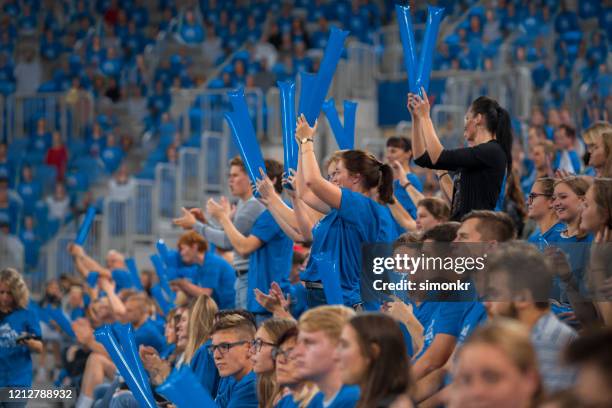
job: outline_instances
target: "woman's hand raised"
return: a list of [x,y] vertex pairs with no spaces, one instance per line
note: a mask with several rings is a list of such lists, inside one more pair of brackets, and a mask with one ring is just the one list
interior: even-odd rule
[[419,119],[429,117],[430,113],[430,106],[428,98],[424,88],[422,90],[424,97],[422,98],[417,94],[408,93],[408,102],[407,107],[414,119]]

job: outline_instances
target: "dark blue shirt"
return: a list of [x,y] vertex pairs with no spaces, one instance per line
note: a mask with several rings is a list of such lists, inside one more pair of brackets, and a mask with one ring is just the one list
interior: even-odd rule
[[207,391],[209,391],[213,399],[216,397],[220,379],[218,371],[214,363],[214,359],[208,351],[208,347],[211,343],[210,339],[197,349],[189,364],[191,369],[202,385]]
[[[358,386],[352,385],[343,385],[337,394],[331,402],[331,404],[327,405],[327,408],[351,408],[355,407],[360,397],[360,390]],[[313,399],[308,406],[310,408],[323,408],[324,404],[324,394],[320,391]]]
[[[417,213],[416,204],[412,200],[409,195],[404,188],[400,184],[399,180],[394,180],[393,185],[394,190],[394,194],[397,199],[407,212],[416,220],[416,211]],[[423,188],[422,184],[418,176],[412,173],[408,173],[407,176],[409,182],[420,192],[422,192]]]
[[262,246],[252,253],[249,258],[248,290],[247,295],[247,309],[252,312],[266,312],[255,299],[253,290],[257,288],[264,293],[268,292],[273,281],[279,284],[284,293],[289,293],[290,287],[288,278],[291,268],[293,249],[293,243],[276,222],[269,210],[265,210],[255,221],[250,233],[262,242]]
[[251,371],[240,380],[238,381],[226,381],[225,386],[220,389],[215,401],[220,408],[258,408],[258,401],[256,387],[256,377],[255,373]]
[[33,370],[30,349],[26,346],[17,344],[16,339],[21,335],[25,333],[31,334],[41,337],[41,332],[40,325],[35,313],[27,309],[17,309],[6,315],[0,314],[0,387],[17,386],[31,387]]
[[211,288],[213,291],[213,298],[220,309],[230,309],[234,307],[235,301],[235,293],[234,284],[236,279],[236,275],[232,266],[219,256],[213,253],[208,252],[205,256],[204,263],[198,270],[195,284],[204,288]]

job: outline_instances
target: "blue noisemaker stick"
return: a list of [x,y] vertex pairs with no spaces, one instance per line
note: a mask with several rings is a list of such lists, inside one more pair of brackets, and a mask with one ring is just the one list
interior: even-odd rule
[[165,294],[163,290],[159,284],[151,286],[151,293],[153,297],[157,302],[161,309],[164,315],[167,315],[175,306],[171,300],[167,299]]
[[333,305],[334,304],[344,304],[343,293],[340,281],[340,276],[335,263],[331,259],[330,254],[326,252],[314,256],[314,259],[317,264],[317,269],[319,272],[327,302],[327,304]]
[[217,406],[213,400],[209,392],[205,390],[188,365],[184,364],[179,370],[173,370],[166,380],[156,388],[157,393],[161,394],[179,408],[189,408],[195,405],[208,408]]
[[[256,180],[261,177],[259,168],[262,168],[265,174],[265,166],[263,157],[258,144],[254,128],[249,116],[243,89],[228,93],[235,111],[225,113],[225,118],[231,130],[234,142],[238,148],[252,185],[256,185]],[[255,190],[254,195],[259,198],[259,193]]]
[[169,299],[173,301],[175,296],[174,292],[171,289],[166,272],[165,267],[161,258],[158,254],[154,254],[150,256],[150,257],[155,269],[158,276],[161,287],[168,297]]
[[76,245],[83,246],[86,240],[91,226],[94,220],[96,213],[96,207],[90,206],[87,211],[84,219],[79,228],[75,241]]
[[338,145],[341,150],[350,150],[354,148],[354,144],[355,118],[357,103],[349,101],[344,101],[345,112],[344,115],[345,122],[344,126],[341,124],[338,113],[335,106],[335,102],[333,98],[328,99],[330,100],[325,101],[322,108],[327,118]]
[[135,260],[132,258],[127,258],[125,261],[126,266],[128,269],[132,283],[132,286],[136,288],[137,290],[142,291],[144,290],[140,278],[136,264]]
[[[143,366],[139,354],[134,335],[133,327],[130,323],[126,324],[116,323],[113,326],[113,332],[115,333],[121,347],[124,355],[129,362],[130,368],[136,368],[135,373],[137,375],[137,379],[144,390],[151,392],[148,375]],[[153,397],[152,392],[150,396]]]
[[319,115],[324,101],[332,81],[336,69],[344,48],[344,42],[350,32],[341,30],[333,26],[330,30],[330,35],[318,73],[316,82],[309,95],[305,109],[305,117],[310,126],[314,126]]
[[416,56],[416,48],[409,6],[405,6],[395,5],[396,12],[404,55],[404,60],[406,71],[408,75],[409,91],[414,94],[418,94],[423,98],[423,93],[421,88],[428,90],[432,66],[433,54],[439,30],[440,23],[443,17],[444,8],[428,6],[428,17],[424,37],[423,44],[418,62]]
[[317,79],[317,75],[312,73],[300,72],[300,94],[298,104],[298,116],[306,113],[307,106],[308,106],[312,90],[313,89]]
[[75,334],[72,328],[71,323],[60,308],[57,308],[49,306],[47,309],[47,312],[50,317],[50,319],[54,321],[65,333],[73,339],[76,338]]
[[129,364],[129,361],[124,354],[109,325],[105,325],[94,332],[96,340],[104,346],[118,370],[139,403],[141,407],[152,408],[156,408],[156,404],[150,389],[143,388],[143,385],[139,383],[137,374],[132,369]]
[[295,83],[291,81],[282,82],[278,80],[277,84],[280,91],[280,109],[283,139],[284,165],[285,178],[291,174],[290,169],[296,170],[298,161],[298,148],[295,137],[296,121],[295,98]]

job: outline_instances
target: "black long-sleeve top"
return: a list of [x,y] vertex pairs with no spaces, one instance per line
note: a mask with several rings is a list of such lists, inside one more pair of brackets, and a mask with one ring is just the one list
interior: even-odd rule
[[466,214],[472,210],[480,209],[487,210],[494,210],[500,193],[507,164],[506,154],[497,141],[493,140],[473,147],[454,149],[443,149],[437,162],[433,164],[427,152],[414,160],[417,165],[428,168],[457,172],[453,180],[453,192],[451,214],[451,220],[459,221]]

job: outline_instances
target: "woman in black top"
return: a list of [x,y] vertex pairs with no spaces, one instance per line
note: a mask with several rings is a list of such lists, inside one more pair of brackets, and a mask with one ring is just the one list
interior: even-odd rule
[[486,96],[482,96],[473,101],[465,117],[464,136],[470,147],[455,149],[444,149],[436,133],[430,115],[430,105],[423,89],[424,99],[414,94],[408,94],[408,107],[413,119],[413,152],[416,164],[427,168],[447,170],[455,173],[453,184],[451,220],[459,220],[470,211],[478,209],[495,210],[506,172],[510,174],[512,163],[511,151],[512,145],[512,133],[509,113],[494,100]]

